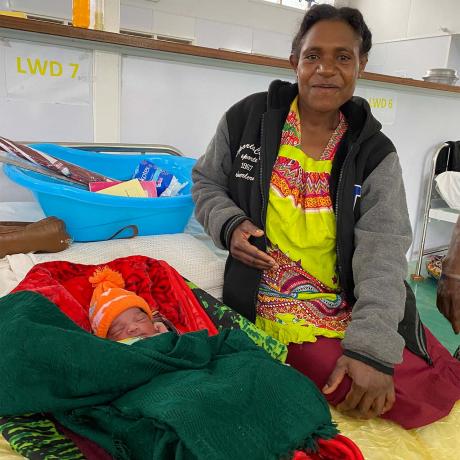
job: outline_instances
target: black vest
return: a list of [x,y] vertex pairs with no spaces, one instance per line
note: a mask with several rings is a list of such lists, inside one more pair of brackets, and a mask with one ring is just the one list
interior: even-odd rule
[[[232,171],[229,178],[230,197],[259,228],[265,229],[266,215],[271,174],[279,150],[282,130],[292,102],[298,92],[297,85],[274,80],[267,92],[254,94],[233,105],[226,114],[232,158]],[[330,190],[337,222],[337,270],[341,287],[348,302],[352,305],[356,300],[353,293],[354,287],[352,264],[354,249],[354,226],[360,215],[359,200],[355,200],[355,185],[360,186],[377,165],[390,153],[396,150],[390,140],[380,131],[381,125],[372,115],[366,101],[360,98],[353,98],[340,108],[348,121],[348,129],[334,158],[330,179]],[[225,303],[250,320],[255,322],[257,297],[261,276],[261,271],[241,263],[230,255],[226,262],[223,298]],[[406,283],[408,291],[405,315],[398,331],[404,338],[409,349],[429,361],[425,345],[425,339],[416,308],[414,295]],[[263,237],[251,239],[252,244],[265,252],[268,241]]]

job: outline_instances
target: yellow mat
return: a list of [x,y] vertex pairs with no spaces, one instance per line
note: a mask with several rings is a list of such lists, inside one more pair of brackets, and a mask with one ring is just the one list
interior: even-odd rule
[[[422,428],[411,430],[405,430],[394,423],[380,419],[376,419],[368,421],[361,421],[344,416],[331,407],[333,418],[337,423],[342,434],[349,437],[360,447],[366,460],[435,460],[444,459],[449,460],[459,458],[460,446],[460,400],[454,408],[449,416],[433,424]],[[24,458],[12,451],[8,443],[0,435],[0,460],[16,460]]]
[[448,460],[460,458],[460,401],[458,401],[449,415],[441,420],[425,427],[406,431],[394,423],[381,419],[367,420],[359,420],[344,416],[331,407],[332,417],[337,423],[341,433],[354,441],[360,448],[366,460],[435,460],[444,459]]
[[8,442],[0,435],[0,459],[3,460],[15,460],[22,459],[23,457],[13,451],[10,447]]

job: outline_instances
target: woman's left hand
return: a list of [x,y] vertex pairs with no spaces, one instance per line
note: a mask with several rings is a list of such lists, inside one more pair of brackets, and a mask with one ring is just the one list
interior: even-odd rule
[[331,394],[336,390],[346,374],[351,378],[352,382],[351,388],[345,398],[337,407],[337,409],[347,415],[359,418],[369,419],[382,415],[391,409],[395,401],[395,395],[393,377],[381,372],[362,362],[342,355],[337,361],[336,366],[323,389],[323,394]]

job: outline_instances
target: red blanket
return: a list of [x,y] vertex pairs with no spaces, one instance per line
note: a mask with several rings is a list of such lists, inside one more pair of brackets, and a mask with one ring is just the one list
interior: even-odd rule
[[194,295],[181,276],[170,266],[164,261],[154,259],[143,256],[131,256],[114,260],[105,264],[95,265],[86,265],[67,262],[50,262],[39,264],[32,268],[21,283],[12,292],[27,290],[38,292],[53,302],[70,318],[81,327],[89,332],[91,331],[88,315],[89,306],[93,290],[92,286],[88,279],[97,268],[107,266],[121,273],[125,282],[125,288],[144,298],[153,310],[157,310],[167,319],[172,322],[180,333],[195,331],[205,329],[212,335],[217,334],[217,329],[202,308]]
[[306,453],[297,451],[292,460],[365,460],[360,450],[354,442],[342,435],[338,435],[334,438],[329,440],[322,439],[318,440],[318,452],[307,454]]

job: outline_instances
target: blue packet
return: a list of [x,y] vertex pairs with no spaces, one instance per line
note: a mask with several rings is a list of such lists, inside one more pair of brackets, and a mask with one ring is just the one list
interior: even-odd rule
[[154,181],[156,184],[157,196],[161,196],[166,191],[165,196],[176,196],[187,183],[181,185],[175,176],[165,170],[158,167],[153,163],[147,160],[142,160],[137,167],[132,178],[147,181]]

